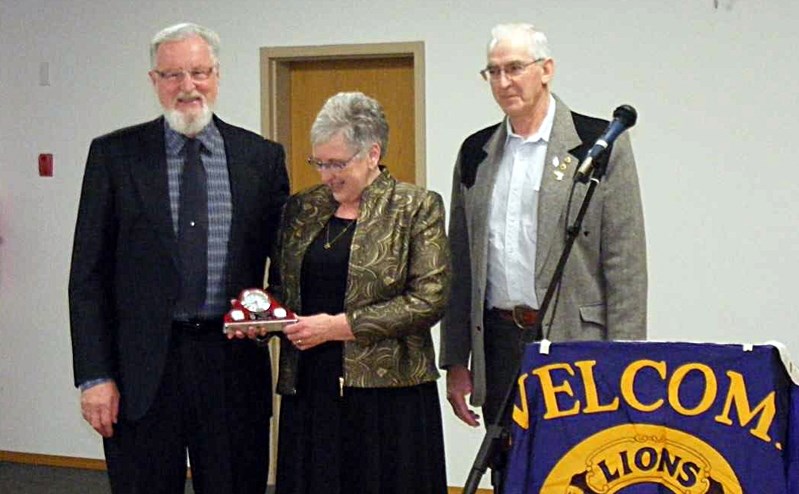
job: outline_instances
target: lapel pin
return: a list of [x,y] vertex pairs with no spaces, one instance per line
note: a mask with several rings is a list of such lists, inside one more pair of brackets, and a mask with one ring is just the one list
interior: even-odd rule
[[556,180],[558,181],[562,181],[564,177],[564,173],[563,172],[559,170],[556,170],[553,172]]

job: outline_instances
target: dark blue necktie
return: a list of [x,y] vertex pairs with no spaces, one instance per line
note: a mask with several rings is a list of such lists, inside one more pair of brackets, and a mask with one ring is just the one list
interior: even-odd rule
[[208,208],[207,203],[207,183],[205,171],[202,165],[200,155],[200,140],[193,138],[187,140],[185,146],[185,160],[180,185],[178,242],[181,273],[181,289],[177,307],[179,312],[192,317],[198,315],[205,301],[207,281]]

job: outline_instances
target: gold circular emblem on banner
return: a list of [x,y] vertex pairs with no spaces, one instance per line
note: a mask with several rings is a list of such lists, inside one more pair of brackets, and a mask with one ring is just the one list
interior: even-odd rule
[[710,445],[704,441],[684,432],[664,426],[648,424],[626,424],[606,429],[593,435],[576,445],[560,459],[545,480],[540,494],[614,494],[627,487],[638,484],[657,484],[665,486],[673,492],[683,494],[742,494],[743,490],[735,473],[724,457]]

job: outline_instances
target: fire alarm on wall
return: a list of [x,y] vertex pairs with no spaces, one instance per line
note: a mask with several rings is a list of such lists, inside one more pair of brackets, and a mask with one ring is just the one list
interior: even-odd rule
[[53,177],[53,155],[50,153],[43,153],[39,155],[38,162],[39,176],[44,177]]

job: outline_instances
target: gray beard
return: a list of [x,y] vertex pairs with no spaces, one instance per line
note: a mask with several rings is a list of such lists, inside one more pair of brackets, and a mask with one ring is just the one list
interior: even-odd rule
[[170,127],[175,131],[181,134],[191,137],[195,136],[205,128],[209,124],[213,117],[213,113],[211,109],[208,105],[204,105],[202,111],[199,115],[188,116],[176,110],[165,110],[164,116]]

